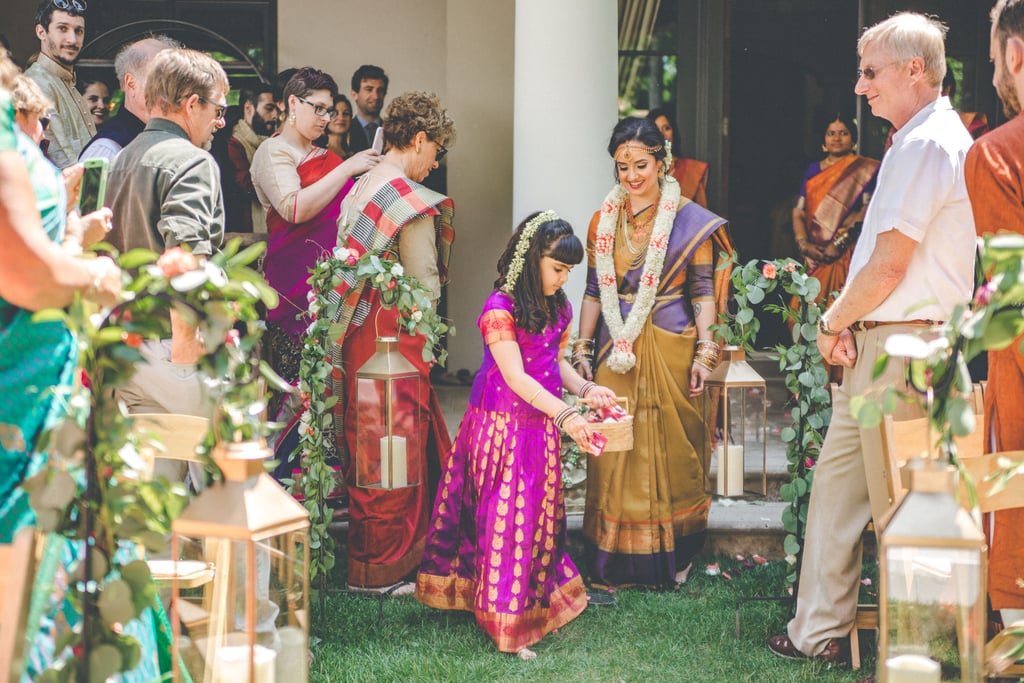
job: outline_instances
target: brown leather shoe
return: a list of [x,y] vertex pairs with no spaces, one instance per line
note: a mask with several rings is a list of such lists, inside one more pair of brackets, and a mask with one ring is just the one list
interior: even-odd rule
[[780,634],[770,638],[768,642],[768,649],[777,656],[789,659],[814,659],[830,663],[838,663],[843,660],[841,642],[835,638],[829,639],[821,653],[813,657],[809,656],[798,650],[786,634]]

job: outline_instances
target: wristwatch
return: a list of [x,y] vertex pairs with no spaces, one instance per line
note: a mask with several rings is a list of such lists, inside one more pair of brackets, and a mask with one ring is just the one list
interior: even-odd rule
[[826,336],[838,336],[841,331],[834,331],[828,327],[825,321],[824,317],[819,319],[818,326],[818,332]]

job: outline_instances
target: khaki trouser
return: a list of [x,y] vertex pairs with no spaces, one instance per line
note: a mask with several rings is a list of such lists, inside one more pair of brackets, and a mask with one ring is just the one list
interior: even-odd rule
[[[886,337],[896,333],[919,333],[925,328],[909,325],[887,325],[854,334],[859,354],[854,368],[845,370],[843,385],[836,394],[831,422],[815,470],[809,509],[798,590],[796,615],[788,624],[789,639],[802,652],[810,656],[820,654],[829,639],[847,636],[854,622],[862,567],[862,536],[867,522],[872,519],[878,522],[890,507],[880,427],[862,430],[850,412],[849,404],[852,397],[865,394],[872,388],[880,390],[892,385],[905,392],[909,391],[904,378],[905,361],[901,358],[891,358],[884,374],[875,382],[871,377],[875,361],[882,352]],[[908,419],[925,415],[920,405],[900,402],[895,419]]]

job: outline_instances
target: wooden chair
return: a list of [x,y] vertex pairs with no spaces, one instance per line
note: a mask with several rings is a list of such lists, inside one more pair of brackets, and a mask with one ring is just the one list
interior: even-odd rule
[[36,531],[28,526],[18,531],[11,544],[0,544],[0,673],[2,683],[15,683],[21,676],[26,638],[26,630],[35,570]]
[[[909,486],[909,474],[905,467],[908,460],[915,456],[925,454],[929,444],[928,417],[905,420],[896,420],[890,415],[885,415],[881,427],[882,445],[889,499],[893,508],[900,503]],[[983,387],[976,384],[970,399],[974,407],[977,419],[977,426],[971,434],[954,439],[961,458],[981,456],[984,452],[984,437],[982,425],[983,399]],[[855,621],[850,633],[851,665],[853,669],[860,669],[859,630],[878,630],[878,606],[874,604],[858,604]],[[874,531],[874,526],[870,521],[865,531]],[[931,443],[937,438],[937,434],[931,433]]]
[[[972,479],[976,488],[978,509],[982,514],[1014,508],[1024,507],[1024,476],[1018,475],[1008,479],[1004,488],[996,492],[996,478],[988,479],[1001,469],[1000,458],[1015,464],[1024,460],[1024,450],[983,454],[975,457],[965,457],[961,459],[962,467]],[[1018,677],[1024,676],[1024,665],[1007,655],[1024,640],[1018,636],[1012,636],[1004,629],[985,645],[986,671],[987,676]],[[970,504],[966,479],[961,476],[960,483],[959,499],[962,505],[969,508]]]
[[[141,455],[151,463],[157,458],[197,463],[203,462],[196,453],[196,448],[205,437],[209,427],[209,419],[190,415],[174,414],[141,413],[131,415],[134,419],[133,432],[141,438]],[[161,588],[169,588],[176,577],[180,589],[198,588],[209,583],[215,578],[215,563],[196,560],[148,559],[147,564],[154,579]],[[190,629],[200,627],[208,619],[208,611],[183,600],[178,606],[178,613],[183,625]]]

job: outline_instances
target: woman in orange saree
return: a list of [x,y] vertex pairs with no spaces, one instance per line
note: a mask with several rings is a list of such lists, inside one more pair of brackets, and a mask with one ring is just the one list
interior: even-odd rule
[[[707,163],[694,159],[673,156],[671,174],[679,183],[681,195],[693,201],[702,207],[707,208],[707,200],[706,191],[709,167]],[[658,107],[651,110],[647,118],[655,124],[661,132],[668,143],[674,144],[675,124],[667,108]]]
[[[816,300],[824,309],[845,283],[856,238],[880,165],[878,161],[854,154],[853,149],[857,139],[857,129],[853,121],[839,113],[826,126],[823,149],[827,153],[825,158],[810,165],[805,175],[800,195],[792,214],[794,236],[809,273],[821,282],[821,290]],[[826,364],[832,381],[841,381],[842,368]]]

